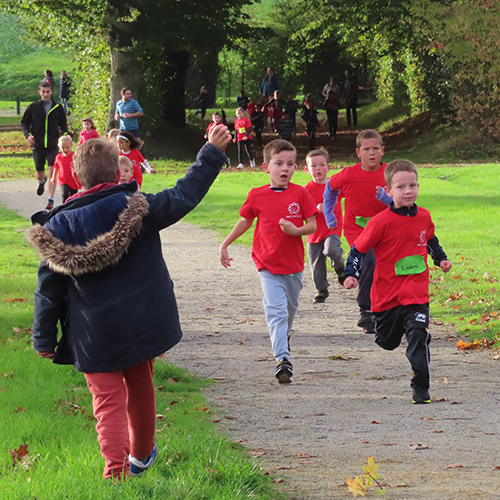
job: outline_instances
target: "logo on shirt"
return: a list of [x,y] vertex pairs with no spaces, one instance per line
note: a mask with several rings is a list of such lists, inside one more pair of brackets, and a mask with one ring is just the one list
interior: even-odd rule
[[426,242],[426,237],[427,233],[426,230],[422,230],[420,234],[420,243],[423,244]]
[[295,202],[293,202],[289,204],[288,209],[290,215],[295,216],[299,215],[300,213],[300,207],[299,203]]

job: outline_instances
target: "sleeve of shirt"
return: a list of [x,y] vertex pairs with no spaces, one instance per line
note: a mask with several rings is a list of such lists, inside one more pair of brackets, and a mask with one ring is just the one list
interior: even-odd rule
[[136,100],[135,103],[135,112],[139,111],[140,112],[143,114],[144,114],[144,112],[142,108]]
[[345,275],[348,277],[354,277],[359,280],[359,278],[363,260],[364,254],[357,249],[355,245],[353,245],[348,256],[345,267]]
[[303,193],[303,204],[304,206],[302,210],[304,219],[305,220],[318,213],[317,204],[315,203],[313,198],[309,191],[304,188]]
[[336,226],[337,222],[337,219],[334,213],[334,209],[336,205],[338,196],[339,196],[340,192],[339,190],[333,190],[330,185],[330,183],[327,183],[324,190],[323,199],[324,206],[323,211],[327,225],[330,229]]
[[360,235],[356,239],[354,243],[357,250],[363,254],[367,253],[370,249],[377,245],[381,238],[382,230],[380,226],[377,222],[376,218],[371,218],[368,222],[366,227]]
[[244,218],[251,219],[249,218],[253,219],[257,217],[257,215],[254,211],[252,205],[252,191],[250,191],[250,192],[247,197],[247,198],[242,206],[239,211],[240,216]]

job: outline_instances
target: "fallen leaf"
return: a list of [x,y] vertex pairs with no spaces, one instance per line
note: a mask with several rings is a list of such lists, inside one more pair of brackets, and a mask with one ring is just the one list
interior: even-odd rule
[[434,421],[434,418],[430,417],[422,417],[421,420],[426,421]]
[[292,469],[292,466],[280,466],[275,469],[277,470],[288,470]]
[[422,450],[426,449],[430,449],[430,446],[423,444],[413,444],[415,445],[410,445],[410,449],[414,451]]
[[312,454],[306,453],[298,453],[298,458],[303,459],[315,458],[317,456]]
[[357,360],[361,359],[357,357],[353,357],[347,356],[345,357],[341,355],[331,355],[333,356],[328,356],[328,359],[333,360],[344,360],[348,361],[353,360]]
[[256,448],[258,449],[250,450],[248,453],[253,456],[261,456],[266,455],[267,452],[262,448]]
[[373,420],[372,419],[371,424],[381,424],[381,421]]
[[286,481],[284,479],[277,479],[274,481],[276,484],[283,483]]
[[439,430],[433,430],[430,432],[438,434],[440,433],[442,433],[445,431]]
[[463,465],[457,463],[453,464],[450,464],[445,467],[448,469],[465,468]]

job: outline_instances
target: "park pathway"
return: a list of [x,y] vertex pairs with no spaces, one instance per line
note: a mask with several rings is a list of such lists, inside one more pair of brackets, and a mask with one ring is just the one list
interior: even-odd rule
[[[214,421],[234,440],[243,443],[261,466],[275,476],[279,486],[295,500],[352,499],[344,483],[347,477],[361,474],[368,457],[373,455],[389,499],[434,500],[500,499],[500,395],[498,387],[500,361],[493,352],[457,352],[454,334],[440,325],[432,325],[432,405],[411,405],[410,368],[404,354],[404,345],[392,352],[384,352],[373,344],[373,337],[361,333],[355,325],[357,310],[354,292],[343,290],[332,278],[331,295],[324,305],[312,305],[313,291],[310,277],[306,269],[300,307],[291,341],[295,375],[293,384],[281,386],[273,379],[274,368],[261,300],[260,284],[248,249],[235,245],[229,249],[234,263],[230,270],[223,269],[218,260],[219,239],[211,232],[182,222],[162,232],[164,254],[174,282],[184,331],[184,341],[165,355],[168,361],[216,381],[206,392]],[[42,207],[44,201],[35,195],[36,181],[0,181],[0,202],[27,218]]]

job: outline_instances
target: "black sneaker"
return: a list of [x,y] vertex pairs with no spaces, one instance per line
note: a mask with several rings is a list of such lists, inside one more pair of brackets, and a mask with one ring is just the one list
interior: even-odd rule
[[428,390],[420,387],[413,387],[412,389],[413,393],[412,402],[414,404],[426,404],[431,403],[431,399]]
[[314,299],[313,303],[324,303],[329,294],[328,290],[323,290],[325,291],[319,291],[317,295]]
[[357,323],[357,326],[367,331],[367,333],[374,333],[375,322],[373,313],[372,312],[368,310],[360,309],[360,317]]
[[54,208],[54,201],[53,199],[49,199],[46,207],[46,210],[50,210]]
[[346,278],[345,275],[345,271],[344,267],[343,267],[339,269],[335,269],[335,271],[338,277],[338,282],[342,287],[344,283]]
[[38,185],[37,188],[36,193],[38,196],[42,196],[44,192],[45,188],[45,184],[47,180],[47,176],[45,175],[43,179],[38,181]]
[[293,375],[293,368],[291,362],[286,358],[279,362],[276,369],[275,376],[280,384],[291,383]]

